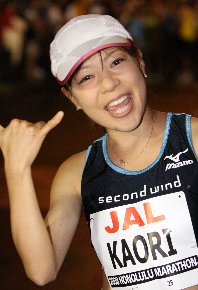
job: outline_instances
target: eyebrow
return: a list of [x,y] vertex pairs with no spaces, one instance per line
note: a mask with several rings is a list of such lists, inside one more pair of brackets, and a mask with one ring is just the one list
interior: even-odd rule
[[110,57],[116,52],[120,50],[119,46],[118,48],[117,46],[116,48],[108,53],[108,51],[104,57],[104,61],[105,60]]
[[[106,55],[104,57],[103,61],[104,61],[108,58],[112,56],[113,54],[119,50],[120,50],[120,49],[116,47],[115,49],[109,52],[106,52]],[[83,69],[89,68],[91,65],[92,64],[82,64],[80,68],[80,70]],[[101,51],[96,52],[99,53],[100,53],[101,56]]]

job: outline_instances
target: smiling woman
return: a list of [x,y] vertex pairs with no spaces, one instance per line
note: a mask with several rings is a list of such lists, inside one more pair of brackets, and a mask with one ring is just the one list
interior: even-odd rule
[[[146,88],[143,76],[139,67],[137,59],[133,57],[123,49],[119,48],[107,48],[95,54],[85,61],[80,67],[74,77],[72,78],[70,90],[65,89],[65,95],[69,97],[72,102],[79,108],[82,108],[87,115],[98,124],[102,125],[103,127],[108,128],[116,125],[116,119],[118,125],[121,124],[120,119],[125,117],[125,122],[127,117],[131,117],[130,113],[133,108],[133,95],[135,90],[139,91],[143,98],[146,98]],[[133,126],[133,118],[127,125]]]
[[183,289],[198,289],[198,254],[197,199],[198,189],[191,189],[190,185],[198,164],[198,120],[186,114],[165,113],[151,109],[147,103],[147,90],[145,66],[141,53],[135,45],[131,36],[119,22],[110,16],[93,14],[77,17],[65,24],[57,34],[51,44],[50,51],[52,73],[60,84],[62,92],[77,108],[82,110],[92,120],[106,129],[106,134],[95,142],[86,150],[73,155],[60,166],[52,185],[50,197],[50,208],[44,221],[38,205],[31,175],[31,166],[40,148],[45,137],[62,119],[63,113],[59,112],[47,123],[31,124],[25,121],[13,120],[6,128],[0,127],[0,144],[5,160],[5,168],[10,200],[12,233],[15,244],[23,262],[27,274],[36,284],[43,285],[55,278],[67,253],[79,221],[82,207],[90,229],[91,242],[104,270],[102,289],[132,290],[136,287],[140,290]]

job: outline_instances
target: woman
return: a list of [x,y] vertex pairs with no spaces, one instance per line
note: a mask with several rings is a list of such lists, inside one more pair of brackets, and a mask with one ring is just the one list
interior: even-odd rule
[[147,95],[145,67],[140,51],[136,49],[132,38],[118,21],[107,15],[85,15],[73,19],[59,31],[51,45],[51,54],[52,72],[62,86],[62,91],[78,109],[82,109],[92,120],[105,128],[107,133],[86,150],[72,156],[61,165],[52,184],[49,212],[43,222],[37,201],[31,176],[31,166],[47,133],[61,121],[63,113],[59,112],[46,124],[42,123],[32,124],[25,121],[13,120],[6,128],[0,127],[0,142],[5,161],[5,167],[10,199],[12,232],[13,238],[24,265],[27,275],[39,285],[44,285],[55,278],[67,252],[78,223],[82,205],[91,231],[91,240],[105,272],[102,289],[198,289],[198,276],[196,214],[195,192],[190,192],[189,187],[197,165],[198,139],[198,120],[184,114],[161,113],[150,108],[147,103]]

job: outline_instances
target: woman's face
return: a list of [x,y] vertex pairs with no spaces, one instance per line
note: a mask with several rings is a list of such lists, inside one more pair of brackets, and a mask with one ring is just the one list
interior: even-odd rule
[[95,122],[106,128],[108,131],[112,130],[125,132],[133,130],[139,125],[145,111],[146,105],[146,87],[144,78],[139,66],[137,59],[132,56],[121,48],[114,47],[110,48],[107,48],[92,56],[83,63],[77,73],[74,77],[71,84],[71,100],[79,107]]

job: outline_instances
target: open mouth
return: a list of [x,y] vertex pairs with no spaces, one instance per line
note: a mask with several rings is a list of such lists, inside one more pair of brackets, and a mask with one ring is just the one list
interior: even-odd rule
[[118,100],[113,101],[106,106],[105,109],[112,114],[118,116],[122,115],[131,111],[132,107],[132,96],[130,95],[124,95],[117,99]]

